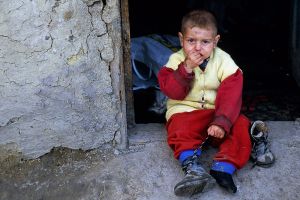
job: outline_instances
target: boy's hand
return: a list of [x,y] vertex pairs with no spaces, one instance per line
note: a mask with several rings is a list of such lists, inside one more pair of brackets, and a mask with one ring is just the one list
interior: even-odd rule
[[198,67],[204,60],[204,59],[199,52],[193,50],[193,51],[188,52],[186,56],[185,63],[186,69],[188,73],[192,72],[192,69]]
[[225,136],[225,132],[224,129],[219,126],[215,125],[211,125],[208,129],[207,131],[209,136],[211,136],[221,139]]

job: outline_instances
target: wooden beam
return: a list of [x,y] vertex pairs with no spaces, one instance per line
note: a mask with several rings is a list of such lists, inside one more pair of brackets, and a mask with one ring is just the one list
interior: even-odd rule
[[130,47],[130,30],[129,11],[129,7],[128,0],[120,0],[121,2],[121,15],[122,35],[123,57],[123,66],[121,70],[122,73],[123,71],[124,77],[125,90],[126,104],[126,109],[127,125],[129,129],[135,125],[134,114],[134,102],[132,86],[133,82],[132,77],[132,73]]

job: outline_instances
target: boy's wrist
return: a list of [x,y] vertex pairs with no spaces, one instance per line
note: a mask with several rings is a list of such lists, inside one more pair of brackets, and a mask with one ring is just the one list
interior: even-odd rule
[[184,67],[187,73],[192,73],[193,72],[193,68],[189,67],[186,61],[184,61]]

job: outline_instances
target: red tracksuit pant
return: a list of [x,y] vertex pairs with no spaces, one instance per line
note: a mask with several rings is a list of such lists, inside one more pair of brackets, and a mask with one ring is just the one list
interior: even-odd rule
[[[167,140],[169,145],[174,152],[175,158],[178,158],[181,152],[187,150],[191,150],[198,148],[201,143],[206,139],[207,135],[207,130],[209,125],[212,121],[214,116],[214,110],[197,110],[192,112],[187,112],[174,114],[168,121],[166,126],[168,134]],[[233,125],[230,133],[226,135],[223,139],[214,138],[210,136],[211,145],[215,147],[219,147],[219,151],[214,157],[214,161],[224,161],[228,162],[232,164],[238,169],[242,168],[247,162],[249,158],[251,151],[251,143],[250,139],[249,130],[250,122],[246,116],[240,115],[236,121]]]

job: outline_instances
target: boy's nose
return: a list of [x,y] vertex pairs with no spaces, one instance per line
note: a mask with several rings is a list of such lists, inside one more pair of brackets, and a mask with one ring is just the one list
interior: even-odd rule
[[201,50],[202,47],[201,42],[197,42],[195,46],[196,50]]

